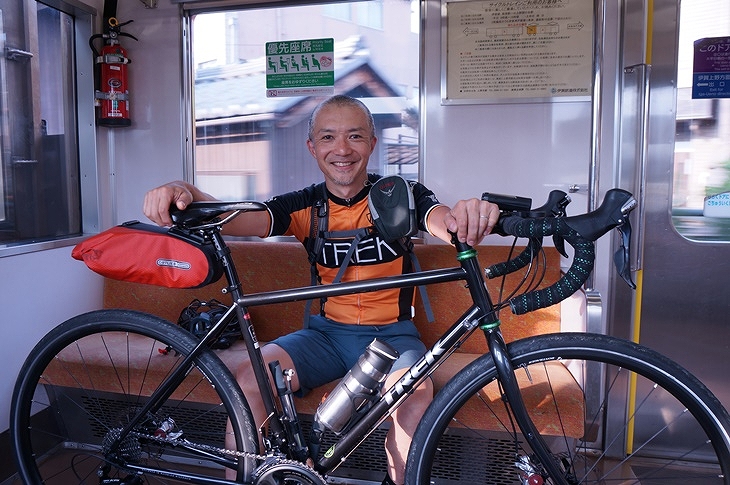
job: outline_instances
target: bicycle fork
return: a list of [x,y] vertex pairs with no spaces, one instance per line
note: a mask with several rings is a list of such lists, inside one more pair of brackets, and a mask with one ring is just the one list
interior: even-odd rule
[[544,479],[539,468],[542,467],[554,484],[571,485],[566,476],[569,471],[562,468],[538,431],[529,415],[520,391],[513,366],[508,355],[507,346],[500,331],[495,328],[484,330],[495,365],[503,396],[512,412],[522,434],[540,463],[534,463],[531,457],[523,456],[519,457],[516,466],[522,471],[523,485],[542,485]]
[[[557,462],[529,416],[519,388],[514,369],[508,354],[507,347],[499,327],[499,320],[494,311],[494,306],[489,295],[476,258],[476,250],[454,238],[452,242],[456,245],[458,252],[457,257],[466,273],[468,286],[472,299],[482,311],[484,316],[481,320],[480,328],[484,330],[491,355],[492,354],[503,395],[521,431],[538,460],[548,476],[552,478],[555,485],[571,485],[566,478],[565,472]],[[525,485],[540,485],[544,482],[542,476],[531,461],[529,456],[526,461],[521,457],[514,466],[523,472]]]

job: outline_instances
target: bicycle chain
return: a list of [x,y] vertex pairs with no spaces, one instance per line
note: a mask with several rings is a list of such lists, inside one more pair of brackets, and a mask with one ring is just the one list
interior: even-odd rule
[[263,479],[264,483],[269,483],[270,478],[278,478],[276,484],[282,476],[274,477],[278,474],[289,474],[284,477],[286,482],[289,483],[289,479],[293,478],[297,480],[297,483],[315,485],[326,485],[327,483],[324,477],[314,469],[298,461],[284,458],[262,464],[253,475],[254,485],[259,484]]
[[173,445],[184,445],[197,450],[244,458],[254,458],[263,461],[267,459],[267,456],[253,453],[226,449],[204,444],[196,443],[186,440],[169,439],[165,437],[150,435],[133,431],[129,433],[135,437],[159,443]]
[[[301,468],[305,468],[308,473],[312,474],[324,484],[326,483],[325,478],[318,472],[311,467],[298,461],[284,458],[280,458],[248,452],[227,449],[204,444],[196,443],[186,440],[170,439],[166,437],[150,435],[133,431],[129,435],[139,438],[163,444],[178,445],[184,445],[197,450],[224,455],[247,458],[253,458],[259,460],[262,464],[255,473],[256,476],[266,473],[272,466],[288,466],[294,469]],[[270,461],[273,457],[276,461],[274,463]]]

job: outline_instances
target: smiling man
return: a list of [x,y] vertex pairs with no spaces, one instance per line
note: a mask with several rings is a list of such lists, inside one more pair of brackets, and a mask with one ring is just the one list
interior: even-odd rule
[[[370,185],[380,177],[367,173],[368,162],[377,142],[372,114],[361,101],[347,96],[338,95],[327,99],[315,108],[309,120],[309,134],[306,144],[324,176],[325,182],[266,200],[268,211],[244,213],[226,226],[226,233],[241,236],[261,236],[293,235],[308,248],[311,242],[312,211],[318,201],[323,200],[328,208],[328,230],[334,232],[354,230],[373,226],[368,204]],[[267,363],[278,359],[283,369],[294,369],[293,389],[303,395],[319,386],[343,377],[375,337],[391,345],[400,353],[385,383],[386,388],[395,383],[426,350],[411,319],[415,295],[412,287],[332,297],[322,305],[320,314],[311,316],[307,327],[264,345],[261,350]],[[433,193],[419,182],[412,185],[419,229],[450,243],[452,231],[462,241],[475,245],[493,228],[500,214],[496,205],[474,198],[457,202],[452,209],[440,203]],[[427,380],[392,414],[393,423],[385,441],[389,472],[383,483],[403,484],[406,458],[412,435],[419,420],[432,398],[432,384]],[[388,245],[377,233],[357,242],[357,256],[348,261],[341,281],[353,281],[411,272],[413,268],[405,250],[397,244]],[[183,210],[190,202],[214,198],[188,183],[176,181],[149,191],[144,200],[144,214],[159,225],[171,225],[169,207],[173,203]],[[316,255],[316,271],[321,284],[328,284],[334,281],[342,263],[343,244],[348,246],[354,241],[339,239],[324,242]],[[244,363],[235,373],[251,406],[256,425],[260,426],[267,419],[251,367]]]

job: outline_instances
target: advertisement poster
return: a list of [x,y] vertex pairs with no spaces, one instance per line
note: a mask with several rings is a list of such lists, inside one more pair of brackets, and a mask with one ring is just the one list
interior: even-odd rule
[[548,100],[591,96],[593,51],[593,2],[582,0],[482,0],[446,3],[445,13],[446,31],[445,62],[445,84],[442,88],[442,101],[459,103],[498,102],[508,99],[526,101],[530,98]]

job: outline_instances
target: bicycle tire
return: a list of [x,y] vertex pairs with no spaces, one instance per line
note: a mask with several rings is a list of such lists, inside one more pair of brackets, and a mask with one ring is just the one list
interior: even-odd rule
[[[560,480],[545,476],[519,433],[514,433],[508,417],[499,419],[494,415],[506,416],[505,405],[498,392],[495,399],[496,370],[490,353],[478,358],[453,377],[436,396],[420,422],[413,438],[407,463],[406,483],[414,485],[459,483],[472,484],[520,485],[537,483],[602,484],[614,483],[643,485],[663,483],[730,484],[730,417],[719,401],[699,380],[673,361],[645,347],[613,337],[580,333],[562,333],[525,339],[508,345],[508,351],[516,370],[528,384],[520,386],[534,424],[552,410],[551,429],[543,423],[538,429],[565,473]],[[571,369],[570,377],[580,384],[578,405],[584,412],[571,412],[564,393],[562,401],[554,399],[561,381],[550,374],[564,373],[563,369]],[[622,419],[606,418],[608,408],[622,410]],[[585,391],[585,384],[590,381],[600,384],[600,392]],[[570,420],[576,415],[583,424],[577,428]],[[484,430],[476,427],[503,429]]]
[[[198,342],[194,336],[171,323],[151,315],[127,310],[100,310],[73,317],[52,330],[36,345],[22,367],[12,395],[10,419],[13,448],[20,478],[27,484],[116,483],[138,483],[155,484],[182,483],[174,475],[179,472],[196,472],[200,475],[222,477],[225,473],[221,459],[236,459],[237,479],[242,482],[253,473],[254,460],[247,455],[236,458],[220,450],[225,444],[235,442],[237,449],[252,454],[258,452],[258,439],[248,405],[232,374],[212,351],[204,350],[194,360],[193,366],[183,382],[157,413],[134,429],[138,433],[125,439],[117,454],[132,467],[105,461],[104,451],[149,395]],[[147,436],[171,437],[180,432],[183,439],[209,447],[208,455],[193,452],[178,440],[176,446]],[[130,467],[165,468],[166,475],[136,470]],[[96,476],[103,471],[110,481],[104,482]]]

